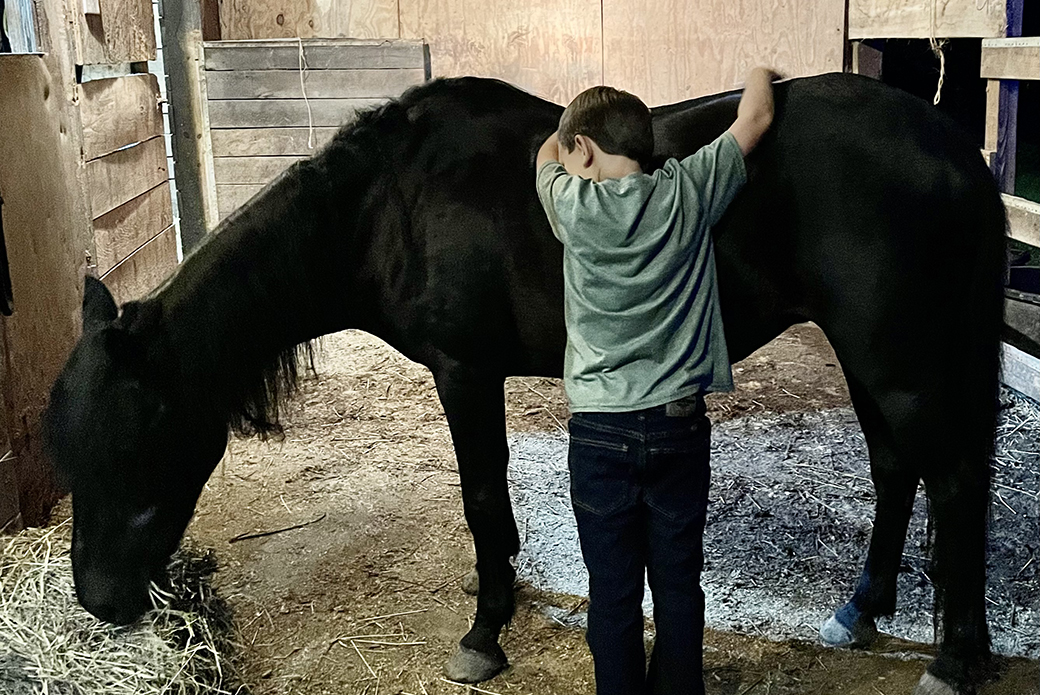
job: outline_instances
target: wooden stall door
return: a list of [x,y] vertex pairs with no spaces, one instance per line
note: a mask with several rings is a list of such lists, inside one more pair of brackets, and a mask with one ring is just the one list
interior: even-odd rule
[[176,266],[178,257],[164,139],[159,86],[155,75],[143,73],[85,82],[78,86],[83,132],[83,160],[94,231],[96,272],[121,303],[141,296],[158,285]]

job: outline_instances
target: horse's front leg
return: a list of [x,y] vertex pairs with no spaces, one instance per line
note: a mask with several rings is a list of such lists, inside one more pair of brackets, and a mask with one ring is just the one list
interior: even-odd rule
[[445,674],[453,680],[470,683],[490,679],[509,663],[498,642],[501,629],[511,619],[514,608],[513,588],[515,572],[510,560],[519,551],[519,538],[511,506],[507,484],[508,445],[506,440],[503,379],[464,368],[454,367],[435,372],[435,381],[451,432],[460,474],[465,516],[474,539],[479,587],[476,615],[471,630],[461,639],[459,648],[445,667]]

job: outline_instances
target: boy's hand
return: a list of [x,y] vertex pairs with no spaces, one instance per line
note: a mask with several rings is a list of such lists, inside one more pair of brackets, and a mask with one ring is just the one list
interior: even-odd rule
[[738,107],[737,119],[729,129],[733,134],[745,157],[751,152],[771,125],[774,113],[772,82],[782,76],[771,68],[757,67],[749,73],[741,100]]
[[559,161],[559,148],[558,131],[554,131],[541,146],[537,154],[536,163],[536,173],[546,162],[553,161]]

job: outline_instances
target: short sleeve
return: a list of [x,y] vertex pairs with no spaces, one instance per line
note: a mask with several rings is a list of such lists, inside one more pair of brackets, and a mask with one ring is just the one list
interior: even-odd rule
[[714,226],[723,215],[728,206],[746,182],[747,177],[743,154],[733,134],[727,131],[714,141],[681,161],[680,165],[693,180],[696,187],[701,192],[704,219],[708,226]]
[[582,181],[579,177],[569,175],[563,165],[556,161],[549,161],[541,166],[536,175],[536,187],[539,199],[546,213],[554,234],[561,242],[566,243],[566,238],[568,225],[566,221],[575,207]]

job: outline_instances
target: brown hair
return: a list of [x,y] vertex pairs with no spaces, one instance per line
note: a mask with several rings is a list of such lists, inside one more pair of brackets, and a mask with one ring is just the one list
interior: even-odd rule
[[597,86],[587,89],[576,96],[566,108],[559,122],[559,141],[569,152],[575,147],[575,136],[580,134],[592,139],[605,153],[622,155],[637,161],[645,170],[653,154],[654,140],[649,109],[639,98],[627,92],[606,86]]

